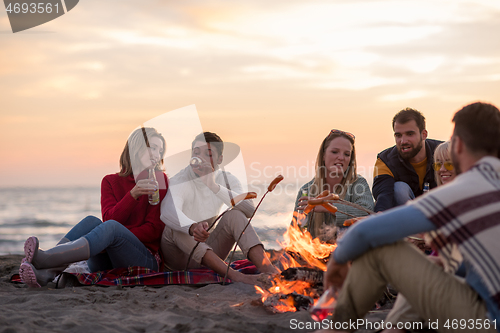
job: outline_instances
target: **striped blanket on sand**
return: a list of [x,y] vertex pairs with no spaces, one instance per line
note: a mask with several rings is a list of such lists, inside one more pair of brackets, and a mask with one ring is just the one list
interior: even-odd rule
[[[185,271],[161,272],[155,272],[145,267],[137,267],[119,268],[93,273],[71,273],[83,285],[118,286],[116,285],[127,286],[147,285],[151,286],[176,285],[196,285],[217,284],[223,282],[223,277],[208,268],[192,269]],[[244,274],[254,274],[258,273],[256,267],[248,260],[239,260],[231,264],[232,268]],[[17,273],[11,278],[11,282],[21,282]],[[228,278],[227,282],[232,282]]]

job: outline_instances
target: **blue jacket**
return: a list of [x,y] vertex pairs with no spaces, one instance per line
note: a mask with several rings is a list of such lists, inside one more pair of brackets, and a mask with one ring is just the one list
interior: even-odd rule
[[[381,152],[377,156],[390,170],[395,177],[385,174],[375,176],[372,189],[373,195],[376,201],[375,211],[383,211],[391,208],[395,206],[394,201],[394,182],[401,181],[409,185],[416,198],[423,193],[420,185],[419,178],[415,170],[408,160],[403,160],[398,151],[396,145]],[[425,143],[427,159],[427,164],[426,173],[423,182],[428,182],[431,189],[437,186],[432,165],[434,152],[437,146],[443,142],[438,140],[426,139]]]

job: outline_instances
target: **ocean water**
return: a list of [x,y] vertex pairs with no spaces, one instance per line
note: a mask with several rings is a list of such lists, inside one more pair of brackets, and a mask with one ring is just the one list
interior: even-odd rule
[[[101,218],[100,205],[100,188],[86,187],[77,187],[75,188],[0,188],[0,255],[11,254],[23,254],[24,241],[31,236],[35,236],[39,238],[41,248],[49,248],[53,246],[77,223],[86,216],[91,215]],[[253,225],[260,237],[265,247],[269,249],[280,249],[278,241],[284,241],[282,236],[291,220],[297,189],[296,184],[279,184],[274,191],[266,196],[252,221]],[[263,196],[266,186],[249,186],[249,190],[257,192],[259,196],[254,201],[256,205]]]

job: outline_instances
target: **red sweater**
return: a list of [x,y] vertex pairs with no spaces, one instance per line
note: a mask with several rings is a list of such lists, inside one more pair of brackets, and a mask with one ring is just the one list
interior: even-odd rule
[[[147,195],[142,195],[136,200],[131,196],[130,192],[136,184],[133,175],[122,177],[117,174],[112,174],[104,177],[101,186],[101,206],[103,221],[112,220],[119,222],[126,227],[149,249],[155,254],[159,251],[162,233],[165,225],[160,219],[160,204],[154,205],[149,204]],[[160,202],[165,197],[168,186],[168,180],[166,175],[162,172],[156,170],[156,175],[160,190]],[[138,180],[147,178],[147,172],[144,172],[139,175]]]

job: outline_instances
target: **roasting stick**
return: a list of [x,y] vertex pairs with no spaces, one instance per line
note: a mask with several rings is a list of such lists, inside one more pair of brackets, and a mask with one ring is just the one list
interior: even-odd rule
[[[184,271],[187,271],[194,252],[200,243],[198,241],[191,251],[186,264]],[[234,207],[229,207],[216,218],[214,222],[207,230],[207,232],[211,229],[222,216],[227,212],[233,208]]]
[[321,194],[314,198],[308,200],[307,205],[304,209],[304,213],[307,215],[309,213],[313,210],[315,206],[322,206],[327,209],[330,213],[334,214],[337,212],[353,218],[358,218],[358,216],[353,215],[340,210],[335,206],[331,203],[341,202],[340,203],[357,209],[367,213],[370,215],[376,213],[359,205],[339,198],[338,194],[331,193],[330,194],[328,190],[324,190]]
[[[311,212],[316,206],[322,206],[327,209],[330,213],[334,214],[338,212],[354,218],[357,218],[357,216],[347,213],[337,209],[338,208],[325,200],[321,200],[319,204],[313,203],[315,204],[308,203],[308,205],[304,211],[305,215]],[[312,199],[314,201],[318,199]]]
[[238,238],[236,242],[228,263],[226,273],[223,280],[223,285],[225,285],[228,274],[233,257],[239,242],[243,234],[249,225],[251,221],[266,195],[274,190],[278,183],[282,181],[285,178],[281,175],[278,175],[270,184],[267,190],[259,202],[254,211],[248,222]]
[[[226,185],[230,199],[231,203],[231,207],[229,207],[217,217],[207,230],[208,232],[223,215],[230,210],[235,206],[235,204],[229,184],[227,178],[226,174],[223,172],[224,170],[222,169],[222,174],[223,174]],[[187,271],[190,262],[195,250],[199,244],[201,242],[197,242],[197,243],[193,248],[188,258],[186,265],[185,271]],[[215,165],[213,159],[212,155],[210,153],[210,164],[213,172],[215,171],[214,166]]]
[[353,218],[357,218],[359,217],[354,215],[341,211],[342,210],[337,210],[337,212],[348,216]]
[[347,205],[356,208],[369,214],[370,215],[375,214],[375,212],[365,208],[364,207],[359,205],[342,199],[337,199],[339,200],[329,200],[328,202],[334,203],[338,201],[339,202],[345,205]]
[[[231,200],[233,205],[234,202],[234,205],[228,208],[217,217],[207,230],[207,232],[211,230],[211,229],[224,214],[233,209],[236,205],[238,203],[241,201],[249,199],[253,199],[257,197],[257,194],[254,192],[249,192],[247,193],[241,194],[237,196],[233,199],[232,197]],[[195,250],[201,242],[197,242],[197,243],[193,248],[189,256],[186,264],[185,271],[187,271],[191,260]]]
[[339,212],[349,216],[353,216],[347,213],[338,210],[332,203],[340,202],[340,203],[357,209],[367,213],[370,215],[376,213],[357,204],[341,199],[335,194],[331,194],[331,193],[326,196],[322,196],[323,193],[317,197],[313,199],[308,200],[308,203],[304,210],[304,213],[307,214],[312,210],[314,206],[322,205],[332,213]]

